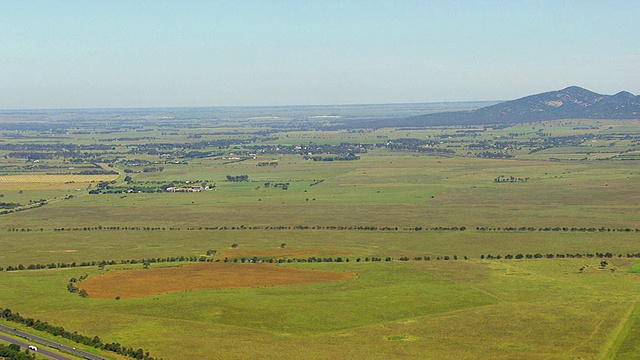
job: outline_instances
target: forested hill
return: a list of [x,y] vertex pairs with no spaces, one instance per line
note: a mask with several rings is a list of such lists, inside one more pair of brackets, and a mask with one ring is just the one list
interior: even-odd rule
[[470,111],[460,111],[428,114],[399,119],[387,120],[374,120],[367,124],[359,123],[360,127],[371,127],[375,128],[392,126],[413,127],[449,125],[509,124],[561,119],[640,119],[640,97],[625,91],[612,95],[606,95],[598,94],[576,86],[572,86],[561,90],[542,93],[504,102]]

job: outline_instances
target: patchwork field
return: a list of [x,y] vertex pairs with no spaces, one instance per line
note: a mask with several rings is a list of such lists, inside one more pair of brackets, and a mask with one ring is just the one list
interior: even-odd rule
[[114,180],[117,176],[109,175],[67,175],[45,174],[24,174],[20,175],[8,175],[0,176],[0,183],[14,184],[35,183],[89,183]]
[[[563,120],[503,128],[451,128],[352,130],[314,130],[325,123],[309,123],[310,130],[266,119],[251,126],[234,118],[217,127],[206,121],[157,122],[128,119],[107,129],[98,121],[53,134],[48,130],[5,130],[0,147],[4,175],[0,177],[0,288],[0,307],[82,334],[150,352],[147,359],[228,359],[276,357],[280,359],[628,359],[640,357],[640,296],[640,168],[632,156],[639,146],[637,122]],[[72,167],[118,173],[91,175],[53,174]],[[72,342],[112,360],[123,356]],[[15,144],[33,147],[28,154],[9,150]],[[57,141],[45,146],[36,139],[54,135]],[[70,284],[88,293],[80,297]],[[2,322],[41,333],[22,324]]]

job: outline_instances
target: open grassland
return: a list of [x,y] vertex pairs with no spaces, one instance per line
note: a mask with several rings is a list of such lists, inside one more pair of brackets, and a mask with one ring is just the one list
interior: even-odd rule
[[[636,227],[640,211],[637,205],[640,201],[640,175],[635,162],[591,162],[561,163],[530,161],[445,158],[396,154],[371,154],[353,162],[315,164],[298,160],[284,163],[273,169],[263,169],[247,162],[231,165],[223,171],[207,170],[209,180],[216,184],[216,190],[201,193],[113,194],[79,196],[69,201],[59,202],[19,215],[10,214],[0,219],[0,228],[39,228],[99,226],[245,226],[409,226],[436,227],[465,226],[469,228],[478,226],[591,227]],[[223,180],[227,174],[248,174],[250,181],[237,183]],[[529,179],[525,182],[497,183],[493,180],[500,175]],[[288,190],[264,186],[268,183],[289,182]],[[26,189],[21,196],[30,196]]]
[[[0,177],[0,201],[6,212],[0,215],[0,268],[0,306],[87,335],[146,349],[164,359],[238,359],[242,358],[319,359],[630,359],[640,355],[640,266],[636,260],[640,250],[640,169],[635,159],[638,145],[637,122],[564,120],[502,128],[452,128],[313,131],[280,128],[281,124],[239,128],[240,122],[160,126],[154,123],[124,124],[124,129],[77,128],[39,140],[36,131],[14,131],[3,143],[34,147],[39,163],[18,152],[1,149],[3,172],[14,174]],[[58,172],[71,167],[115,171],[118,175],[46,175],[47,169]],[[341,156],[355,150],[357,160],[313,161],[304,155]],[[67,290],[70,278],[86,277],[78,286],[90,294],[86,299]],[[211,191],[167,193],[168,186],[188,188],[205,184]],[[166,257],[187,257],[188,262],[147,262]],[[393,149],[407,139],[418,142],[418,147]],[[245,259],[272,260],[281,264],[242,263]],[[301,262],[314,258],[331,258],[332,262]],[[243,174],[247,181],[230,180]],[[323,152],[323,145],[338,153]]]
[[[635,317],[628,317],[638,299],[638,275],[626,271],[633,263],[627,259],[611,260],[608,266],[617,270],[598,270],[598,259],[544,259],[540,260],[483,261],[479,260],[298,264],[294,268],[358,273],[358,278],[332,283],[234,289],[185,291],[125,300],[81,298],[66,291],[65,285],[69,277],[88,274],[90,280],[117,270],[117,266],[101,271],[94,268],[15,272],[3,275],[0,279],[3,287],[12,287],[20,291],[2,294],[3,304],[30,310],[29,315],[113,340],[153,349],[159,355],[170,359],[260,357],[299,358],[302,351],[305,358],[409,358],[458,359],[462,358],[533,359],[603,358],[614,349],[622,355],[626,348],[612,346],[621,335],[624,341],[625,328],[635,326]],[[127,272],[139,272],[143,278],[149,270],[138,267]],[[579,272],[578,267],[589,265],[589,271]],[[255,263],[236,266],[253,267]],[[176,343],[190,345],[175,347]]]
[[[435,359],[486,358],[562,359],[573,358],[599,359],[629,352],[633,330],[637,321],[629,315],[637,301],[638,279],[636,260],[609,258],[608,269],[599,269],[600,259],[559,259],[479,260],[481,254],[552,253],[580,253],[594,251],[634,252],[637,248],[637,233],[550,233],[459,232],[283,230],[263,231],[244,230],[102,231],[17,233],[21,241],[6,245],[2,253],[19,254],[24,262],[57,262],[203,254],[207,248],[219,249],[216,259],[247,257],[304,258],[308,256],[341,256],[352,260],[348,263],[281,264],[280,268],[357,273],[359,277],[334,283],[209,290],[182,291],[131,299],[123,293],[120,300],[91,297],[82,298],[65,290],[69,278],[89,275],[89,282],[118,274],[119,269],[143,279],[164,264],[152,264],[150,269],[142,269],[142,264],[108,266],[102,271],[95,267],[1,272],[0,286],[16,290],[0,294],[3,306],[83,333],[98,334],[101,338],[150,349],[158,356],[173,359],[262,357],[298,358],[303,350],[306,358],[431,358]],[[454,254],[470,256],[471,260],[354,262],[358,256],[435,257]],[[236,264],[255,273],[258,278],[262,264]],[[142,283],[130,292],[148,291],[153,286]],[[224,272],[216,273],[215,262],[210,275],[224,277]],[[193,279],[181,279],[185,290]],[[230,249],[232,243],[240,244],[237,249]],[[176,348],[176,343],[190,345]]]
[[[204,256],[207,250],[213,249],[219,252],[218,258],[302,258],[313,256],[338,256],[355,258],[391,256],[395,258],[404,257],[429,256],[433,258],[448,255],[478,259],[481,255],[532,254],[552,254],[610,252],[623,255],[638,252],[638,234],[623,232],[602,233],[560,232],[531,232],[425,231],[400,231],[396,232],[376,231],[302,230],[231,230],[129,231],[114,231],[41,232],[17,233],[3,233],[3,239],[12,239],[3,241],[3,250],[0,254],[0,267],[35,264],[64,263],[91,261],[155,258],[170,256]],[[231,249],[232,244],[239,244],[237,248]],[[287,248],[279,248],[283,242]]]

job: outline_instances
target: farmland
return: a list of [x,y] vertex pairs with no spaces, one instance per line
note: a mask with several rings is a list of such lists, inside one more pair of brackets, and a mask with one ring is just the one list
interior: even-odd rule
[[[153,112],[49,114],[45,122],[39,114],[0,114],[0,286],[0,307],[89,336],[148,351],[155,359],[276,357],[283,359],[390,359],[632,359],[640,355],[640,306],[640,246],[640,122],[629,120],[562,120],[504,126],[350,129],[334,129],[332,121],[376,117],[392,119],[411,110],[404,108],[314,108],[234,109],[223,114],[159,109]],[[115,278],[121,286],[116,293],[104,291]],[[102,356],[115,359],[121,356],[102,350]],[[68,289],[86,290],[86,297]]]

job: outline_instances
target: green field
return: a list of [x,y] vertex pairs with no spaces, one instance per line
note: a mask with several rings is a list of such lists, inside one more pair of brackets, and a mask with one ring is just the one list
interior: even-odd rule
[[[363,132],[280,128],[281,124],[265,123],[253,127],[228,119],[219,128],[195,119],[188,127],[141,121],[110,133],[96,124],[50,135],[47,130],[7,131],[0,138],[0,175],[27,175],[31,181],[0,182],[0,199],[7,211],[0,216],[0,307],[77,332],[148,351],[158,359],[228,359],[276,357],[282,359],[628,359],[640,357],[640,257],[640,165],[632,157],[640,144],[637,121],[602,121],[590,128],[586,120],[561,121],[485,130],[453,128],[382,129]],[[203,261],[282,260],[279,266],[355,272],[358,278],[341,282],[255,288],[185,291],[137,299],[105,300],[81,297],[67,290],[68,279],[123,269],[145,271],[140,260],[183,256]],[[115,181],[73,181],[75,168],[117,172]],[[56,148],[33,145],[55,135],[55,142],[79,146],[74,158]],[[43,159],[38,162],[24,158],[25,154],[8,150],[15,143],[27,144]],[[357,160],[312,161],[307,153],[336,158],[360,148]],[[437,142],[398,150],[387,144],[403,139]],[[167,193],[166,186],[190,188],[205,182],[212,191]],[[39,174],[66,174],[70,180],[56,183],[32,180]],[[248,175],[248,181],[230,181],[228,176]],[[177,265],[153,261],[149,267]],[[45,269],[7,271],[32,266]],[[309,262],[311,256],[332,261]],[[92,144],[109,144],[102,149],[91,148]],[[257,166],[265,162],[277,162],[277,166]],[[487,158],[487,151],[502,158]],[[98,266],[104,260],[115,265]]]

